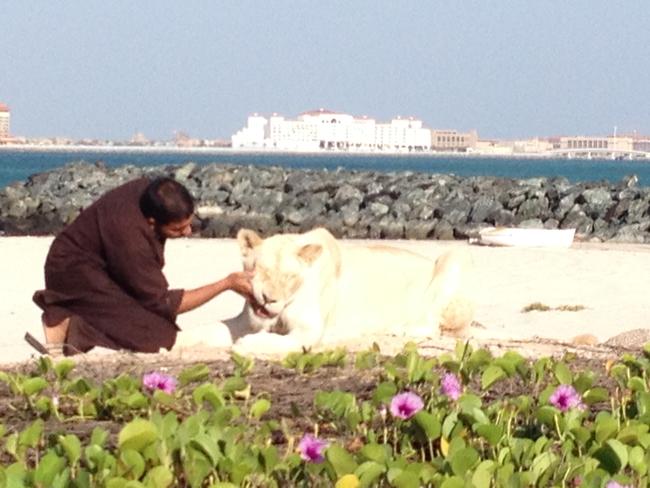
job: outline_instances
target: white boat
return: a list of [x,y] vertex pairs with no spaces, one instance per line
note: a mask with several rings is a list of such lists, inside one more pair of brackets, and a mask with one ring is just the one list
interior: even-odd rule
[[495,227],[480,230],[477,238],[470,239],[470,243],[483,245],[504,246],[539,247],[544,247],[567,248],[571,246],[575,235],[575,228],[569,229],[549,229],[527,228]]

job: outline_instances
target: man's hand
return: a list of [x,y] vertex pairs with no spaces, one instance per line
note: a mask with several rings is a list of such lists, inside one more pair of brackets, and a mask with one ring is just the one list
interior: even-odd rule
[[255,274],[251,271],[242,271],[240,272],[233,272],[226,278],[228,283],[228,288],[244,297],[248,301],[255,301],[251,280]]
[[202,287],[191,290],[184,290],[183,296],[180,304],[177,313],[183,313],[194,309],[210,300],[216,296],[227,290],[231,290],[239,294],[248,301],[255,301],[253,294],[251,280],[254,273],[245,271],[243,272],[235,272],[218,281]]

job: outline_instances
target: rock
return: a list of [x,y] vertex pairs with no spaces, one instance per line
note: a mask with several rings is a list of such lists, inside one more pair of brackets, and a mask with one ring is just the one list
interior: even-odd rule
[[608,339],[603,343],[609,346],[616,347],[622,347],[632,349],[641,349],[646,343],[650,342],[650,329],[640,328],[623,332]]
[[462,239],[481,228],[492,226],[512,226],[554,228],[575,228],[583,240],[623,242],[650,242],[650,188],[637,187],[636,179],[631,176],[614,185],[603,182],[572,184],[564,178],[516,180],[476,176],[464,178],[452,175],[365,171],[316,171],[266,166],[188,163],[174,166],[138,167],[132,165],[110,168],[100,164],[76,162],[54,170],[30,176],[25,182],[18,182],[0,190],[0,230],[5,235],[57,233],[81,211],[109,189],[140,176],[173,175],[186,185],[195,198],[197,209],[218,209],[219,212],[198,211],[202,236],[233,237],[239,228],[248,226],[262,233],[293,232],[324,226],[337,235],[356,238]]

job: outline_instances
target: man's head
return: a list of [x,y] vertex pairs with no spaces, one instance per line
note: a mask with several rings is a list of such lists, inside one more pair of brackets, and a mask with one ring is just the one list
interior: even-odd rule
[[191,235],[191,225],[194,209],[194,202],[188,190],[180,183],[170,178],[162,177],[154,180],[148,185],[140,199],[140,209],[149,222],[162,237],[168,238],[187,236]]

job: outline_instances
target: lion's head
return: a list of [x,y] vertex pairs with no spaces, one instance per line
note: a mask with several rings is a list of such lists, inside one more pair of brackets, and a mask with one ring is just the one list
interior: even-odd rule
[[237,235],[245,269],[254,273],[252,284],[255,301],[249,304],[251,325],[254,329],[280,333],[287,333],[281,319],[282,313],[291,303],[294,297],[303,284],[313,263],[320,257],[323,251],[323,246],[317,243],[305,242],[303,235],[289,234],[279,234],[263,240],[257,233],[248,229],[241,229]]

